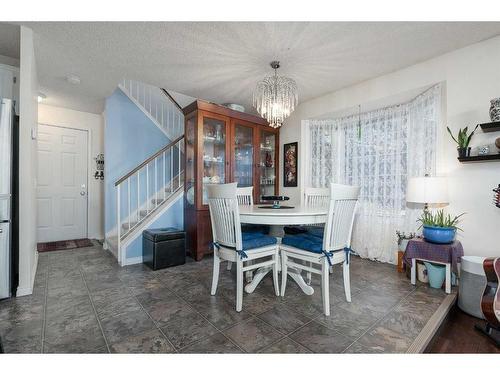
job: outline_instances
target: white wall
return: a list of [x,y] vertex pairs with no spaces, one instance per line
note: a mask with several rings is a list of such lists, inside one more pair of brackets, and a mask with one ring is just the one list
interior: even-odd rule
[[33,33],[31,29],[21,26],[20,41],[20,107],[19,162],[19,284],[17,295],[31,294],[36,271],[38,254],[36,250],[36,219],[37,215],[36,206],[36,141],[32,137],[32,131],[36,129],[38,118],[38,107],[37,103],[38,89],[37,73],[33,41]]
[[103,116],[91,113],[78,111],[64,108],[40,104],[38,112],[38,122],[42,124],[86,130],[89,134],[90,152],[88,159],[88,238],[104,239],[104,181],[94,179],[94,174],[96,170],[95,162],[94,158],[100,153],[104,153],[104,131]]
[[[355,107],[359,104],[376,101],[440,82],[444,82],[445,91],[444,100],[446,114],[440,130],[440,157],[438,161],[438,173],[448,174],[450,190],[450,204],[448,211],[454,213],[468,212],[462,223],[463,233],[458,236],[464,246],[465,254],[471,255],[500,256],[500,210],[492,204],[492,189],[500,183],[500,162],[462,164],[457,161],[456,145],[449,139],[445,129],[448,124],[455,134],[459,128],[489,121],[489,100],[500,96],[500,37],[496,37],[412,66],[320,97],[301,104],[282,127],[280,134],[280,144],[298,141],[301,158],[299,162],[299,179],[301,187],[295,188],[284,188],[281,183],[280,189],[282,194],[290,196],[294,203],[300,202],[301,189],[306,184],[303,178],[305,169],[303,153],[305,148],[300,139],[304,136],[301,126],[301,120],[313,118]],[[471,143],[471,147],[493,143],[500,133],[482,133],[479,128]],[[283,152],[282,144],[279,151]]]
[[19,67],[20,63],[19,59],[18,59],[3,55],[0,55],[0,64],[8,65],[10,66]]

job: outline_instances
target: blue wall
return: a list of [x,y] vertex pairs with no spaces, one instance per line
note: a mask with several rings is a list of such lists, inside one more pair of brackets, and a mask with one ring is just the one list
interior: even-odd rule
[[[150,229],[156,229],[168,227],[172,227],[180,229],[184,228],[183,217],[183,201],[182,196],[178,201],[173,204],[164,214],[151,224]],[[127,248],[126,253],[126,258],[132,258],[142,256],[142,236],[138,236]]]
[[[105,229],[106,233],[116,228],[116,189],[114,185],[117,180],[150,156],[155,152],[169,143],[169,139],[120,89],[116,89],[111,96],[106,99],[105,112],[105,132],[104,136],[105,164]],[[157,220],[159,226],[169,225],[183,228],[183,208],[181,199],[170,208],[167,213]],[[170,160],[167,154],[164,169],[161,162],[158,166],[158,180],[163,181],[162,170],[168,178],[170,174]],[[135,199],[131,204],[133,210],[137,205],[136,183],[132,179],[131,184],[131,196]],[[140,255],[138,250],[136,255],[135,247],[130,246],[131,255],[127,254],[127,258]],[[151,183],[153,176],[152,169],[150,169],[150,194],[155,190]],[[144,202],[146,198],[146,192],[141,192],[140,203]],[[126,197],[127,192],[124,186],[121,197]],[[122,203],[122,218],[127,216]],[[139,177],[145,180],[145,172]],[[176,155],[174,155],[174,166],[177,159]]]

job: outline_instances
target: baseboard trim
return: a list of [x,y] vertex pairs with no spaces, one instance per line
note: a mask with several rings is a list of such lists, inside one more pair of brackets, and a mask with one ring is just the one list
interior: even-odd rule
[[20,297],[30,295],[33,293],[33,288],[18,288],[16,292],[16,297]]
[[33,292],[34,287],[35,279],[38,263],[39,254],[37,250],[35,248],[35,258],[33,266],[31,272],[31,286],[29,287],[20,288],[18,287],[16,291],[16,297],[31,295]]
[[447,316],[454,304],[457,298],[457,294],[458,293],[454,292],[446,296],[441,304],[429,320],[420,333],[411,345],[407,351],[407,353],[423,353],[429,344],[443,322]]
[[143,263],[143,257],[141,256],[137,256],[139,257],[127,258],[126,258],[122,265],[122,266],[126,266],[136,264]]

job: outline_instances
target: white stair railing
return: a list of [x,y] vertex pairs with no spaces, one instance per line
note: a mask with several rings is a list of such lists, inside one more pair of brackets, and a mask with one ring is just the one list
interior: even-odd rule
[[165,93],[163,89],[137,81],[125,79],[118,86],[171,140],[176,139],[184,133],[184,120],[181,108]]
[[121,242],[153,214],[157,212],[169,199],[173,195],[184,187],[184,167],[183,163],[184,141],[184,136],[182,135],[154,154],[122,177],[115,183],[116,191],[116,213],[118,244],[118,253],[121,248]]

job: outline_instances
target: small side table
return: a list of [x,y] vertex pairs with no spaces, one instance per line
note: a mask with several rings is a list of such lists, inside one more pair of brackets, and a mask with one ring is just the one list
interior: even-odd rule
[[416,261],[419,260],[427,261],[433,263],[442,264],[446,266],[445,292],[450,295],[451,291],[451,273],[452,271],[458,274],[458,264],[464,254],[462,244],[457,240],[450,244],[437,244],[429,242],[421,238],[417,238],[409,241],[404,255],[404,260],[407,265],[411,267],[411,282],[414,286],[416,282]]

